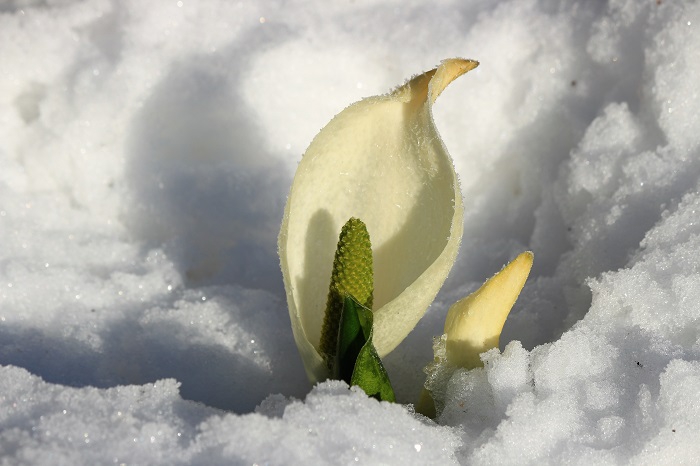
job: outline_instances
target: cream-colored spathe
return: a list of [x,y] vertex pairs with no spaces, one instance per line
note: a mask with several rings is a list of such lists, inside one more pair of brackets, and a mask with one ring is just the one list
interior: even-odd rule
[[482,365],[480,354],[492,348],[498,348],[500,336],[506,320],[522,289],[530,272],[534,257],[532,252],[527,251],[522,253],[486,282],[475,292],[452,305],[447,314],[444,330],[446,335],[446,351],[447,361],[453,366],[471,369]]
[[395,348],[415,326],[438,292],[454,263],[463,232],[463,208],[460,188],[452,161],[444,146],[433,121],[432,104],[451,81],[479,65],[473,60],[451,59],[443,62],[438,68],[417,76],[388,95],[367,98],[348,107],[329,122],[313,140],[298,167],[287,202],[279,238],[279,252],[293,332],[309,378],[314,382],[327,378],[328,372],[317,350],[326,303],[333,258],[341,226],[351,217],[357,217],[367,225],[372,244],[374,265],[374,344],[381,357]]

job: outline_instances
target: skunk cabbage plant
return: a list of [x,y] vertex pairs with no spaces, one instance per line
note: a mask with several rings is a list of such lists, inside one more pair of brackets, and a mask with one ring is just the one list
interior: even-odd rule
[[449,59],[435,69],[419,75],[386,95],[367,98],[348,107],[330,121],[313,140],[298,166],[287,201],[278,242],[281,265],[294,337],[310,380],[316,382],[332,376],[326,353],[321,350],[322,330],[329,300],[329,288],[340,230],[351,218],[361,219],[370,235],[372,246],[373,295],[365,305],[372,310],[373,328],[372,342],[380,358],[395,348],[417,324],[441,287],[455,261],[463,230],[463,208],[460,188],[453,164],[436,129],[431,106],[449,83],[478,65],[475,60]]

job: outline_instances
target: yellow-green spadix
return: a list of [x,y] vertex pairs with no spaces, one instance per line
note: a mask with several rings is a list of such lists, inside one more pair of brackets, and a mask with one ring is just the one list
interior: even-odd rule
[[443,61],[439,67],[415,77],[389,94],[365,99],[348,107],[330,121],[313,140],[299,164],[289,195],[279,237],[279,252],[293,333],[310,380],[315,382],[329,377],[328,368],[318,350],[334,255],[341,228],[350,217],[360,218],[365,224],[372,240],[374,273],[374,345],[379,355],[384,356],[395,348],[415,326],[437,294],[455,260],[463,230],[463,207],[460,189],[452,161],[444,146],[433,121],[432,104],[450,82],[478,65],[474,60],[452,59]]

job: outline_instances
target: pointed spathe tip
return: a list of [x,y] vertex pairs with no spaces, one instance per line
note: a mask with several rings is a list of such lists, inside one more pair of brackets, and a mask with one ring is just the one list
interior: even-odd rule
[[430,94],[431,102],[434,103],[437,98],[452,81],[478,66],[479,62],[469,59],[455,58],[443,60],[437,69],[430,83]]

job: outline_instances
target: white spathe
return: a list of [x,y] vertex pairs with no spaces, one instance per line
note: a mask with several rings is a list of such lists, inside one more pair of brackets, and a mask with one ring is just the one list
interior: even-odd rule
[[287,202],[279,238],[279,252],[293,333],[310,380],[314,382],[327,378],[328,372],[318,349],[334,255],[341,227],[352,216],[366,223],[372,242],[374,269],[374,344],[381,357],[394,349],[417,324],[441,287],[455,261],[463,231],[463,206],[459,184],[452,161],[436,129],[432,114],[432,104],[450,82],[478,65],[477,61],[460,59],[444,60],[439,67],[415,77],[389,94],[365,99],[348,107],[329,122],[312,141],[297,169]]

